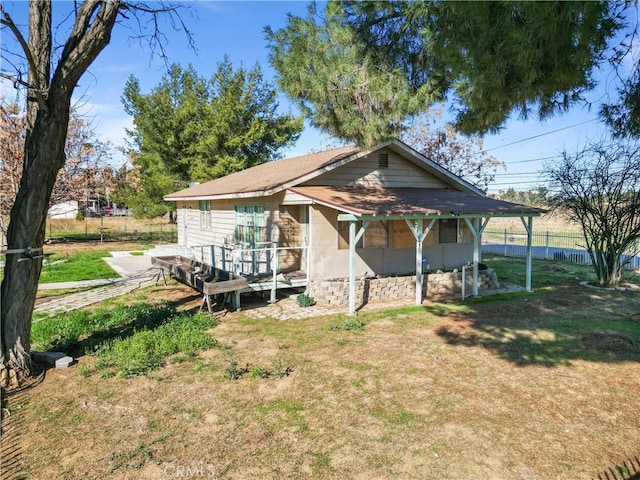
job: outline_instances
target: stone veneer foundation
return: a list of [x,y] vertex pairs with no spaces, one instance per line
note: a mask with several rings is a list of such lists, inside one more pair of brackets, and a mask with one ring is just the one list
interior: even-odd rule
[[[379,278],[356,279],[356,305],[402,299],[415,299],[415,289],[416,275],[394,276]],[[349,283],[348,279],[312,280],[308,287],[310,296],[314,298],[316,304],[323,306],[349,306]],[[460,294],[462,289],[462,270],[455,272],[427,273],[423,275],[423,296],[453,295]],[[499,282],[495,270],[489,269],[479,270],[478,288],[484,290],[499,288]],[[467,292],[472,293],[472,269],[466,271]]]

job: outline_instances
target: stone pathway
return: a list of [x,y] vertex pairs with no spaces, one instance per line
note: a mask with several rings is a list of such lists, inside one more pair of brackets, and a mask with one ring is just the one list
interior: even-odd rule
[[300,307],[294,298],[279,299],[277,303],[257,306],[253,305],[242,305],[242,311],[247,315],[253,318],[260,319],[273,318],[279,320],[300,320],[319,316],[334,315],[346,312],[346,309],[333,308],[329,307],[312,306],[304,308]]
[[47,313],[51,314],[62,311],[70,311],[84,308],[93,304],[99,303],[108,299],[129,293],[143,286],[153,283],[157,275],[157,271],[155,270],[142,277],[125,278],[107,285],[88,289],[84,291],[73,293],[41,303],[35,307],[34,313]]
[[111,252],[112,257],[108,257],[104,259],[122,278],[117,279],[95,280],[80,282],[66,282],[54,284],[43,284],[38,288],[43,290],[81,288],[87,287],[89,289],[55,298],[47,299],[35,307],[34,313],[46,313],[51,314],[63,311],[70,311],[84,308],[111,298],[126,294],[143,286],[152,284],[157,277],[160,270],[151,266],[150,256],[133,255],[129,252]]

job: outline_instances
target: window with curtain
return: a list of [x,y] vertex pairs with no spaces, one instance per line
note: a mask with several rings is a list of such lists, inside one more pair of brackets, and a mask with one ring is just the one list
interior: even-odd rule
[[266,237],[266,224],[263,206],[247,205],[235,206],[235,233],[234,237],[236,243],[243,243],[253,245],[257,243],[264,242]]
[[199,221],[200,229],[211,229],[211,211],[210,200],[201,200],[198,202],[199,208]]

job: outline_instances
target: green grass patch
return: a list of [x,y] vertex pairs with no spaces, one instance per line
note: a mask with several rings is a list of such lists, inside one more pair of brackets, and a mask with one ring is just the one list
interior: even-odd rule
[[182,360],[186,358],[193,358],[201,351],[218,346],[218,342],[206,331],[216,325],[215,319],[206,314],[200,313],[193,316],[185,313],[172,318],[166,323],[152,330],[148,329],[134,332],[130,337],[118,338],[103,343],[97,351],[98,361],[95,368],[103,374],[109,375],[117,373],[124,377],[130,377],[144,374],[162,367],[171,355],[181,354]]
[[[75,356],[83,354],[96,354],[98,358],[95,369],[106,376],[117,374],[127,377],[143,374],[163,366],[170,356],[178,354],[181,361],[193,358],[200,351],[217,346],[217,342],[206,330],[216,325],[215,319],[205,314],[192,315],[185,313],[179,313],[173,308],[165,306],[152,306],[145,304],[137,304],[129,306],[120,305],[112,309],[103,309],[92,312],[82,310],[56,315],[35,323],[32,329],[32,349],[37,350],[60,350]],[[85,369],[84,374],[93,373]]]
[[91,352],[105,341],[118,337],[130,335],[136,331],[155,328],[167,322],[177,314],[176,309],[169,307],[140,303],[132,305],[119,305],[111,309],[104,308],[93,311],[82,310],[60,313],[34,323],[31,331],[32,348],[36,350],[61,350],[71,354],[78,355]]
[[69,256],[58,254],[51,255],[48,260],[47,264],[43,265],[42,271],[40,277],[40,283],[48,283],[100,279],[114,278],[119,276],[102,258],[111,256],[109,252],[105,250],[91,250],[89,251],[81,251]]
[[[535,258],[532,262],[532,283],[534,288],[565,286],[574,285],[583,281],[595,282],[596,278],[592,265],[578,265]],[[495,270],[500,281],[513,284],[524,286],[526,281],[526,259],[517,257],[506,257],[498,255],[483,255],[483,262]],[[640,272],[625,270],[623,274],[623,281],[640,284]]]

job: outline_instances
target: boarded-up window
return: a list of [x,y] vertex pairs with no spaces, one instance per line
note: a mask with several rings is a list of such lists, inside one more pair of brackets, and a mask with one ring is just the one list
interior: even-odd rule
[[370,222],[364,236],[364,248],[386,248],[389,244],[388,221],[374,220]]
[[[349,249],[349,226],[350,222],[344,222],[338,221],[338,249]],[[355,248],[363,248],[363,239],[362,236],[357,243]],[[362,225],[361,221],[356,222],[356,234],[358,233]]]
[[474,237],[465,220],[459,220],[458,243],[471,243],[474,241]]
[[[374,220],[370,222],[364,234],[356,244],[356,248],[385,248],[389,246],[389,229],[387,221],[378,220]],[[338,222],[338,249],[349,249],[349,222]],[[362,227],[362,221],[356,222],[356,235]]]
[[[393,249],[415,248],[416,244],[416,240],[414,235],[407,224],[405,220],[395,220],[392,222],[393,234]],[[436,236],[437,224],[434,224],[423,242],[423,247],[435,245],[437,237]],[[431,220],[426,220],[425,219],[423,229],[429,224]]]
[[280,213],[278,221],[279,235],[279,242],[280,246],[296,246],[300,245],[300,224],[298,220],[298,206],[286,206],[282,205],[278,208]]

